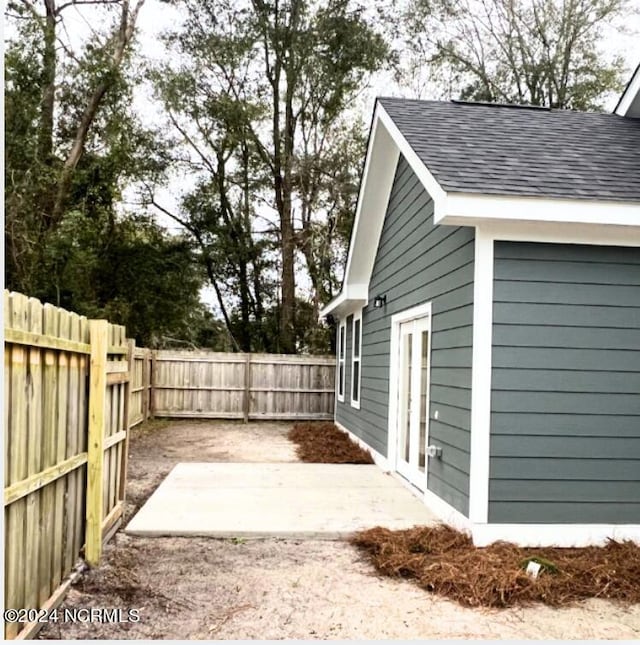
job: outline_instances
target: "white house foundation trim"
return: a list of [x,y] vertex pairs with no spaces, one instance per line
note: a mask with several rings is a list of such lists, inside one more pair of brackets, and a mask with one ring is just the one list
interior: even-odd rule
[[[472,529],[472,522],[463,514],[427,488],[424,493],[424,503],[442,522],[460,531],[470,534]],[[415,494],[422,494],[418,492]]]
[[472,528],[473,541],[476,546],[486,546],[499,540],[532,547],[540,546],[579,547],[593,545],[604,545],[609,538],[619,541],[630,540],[640,544],[640,525],[585,524],[476,524]]
[[377,466],[384,471],[389,471],[391,470],[388,459],[382,455],[361,439],[351,432],[351,431],[336,420],[334,420],[334,423],[339,429],[347,434],[351,440],[368,453],[369,453]]
[[479,547],[486,546],[497,541],[506,541],[522,546],[536,547],[541,546],[576,547],[595,545],[604,545],[610,538],[619,541],[630,540],[640,544],[640,525],[588,524],[494,524],[474,522],[428,489],[423,493],[413,486],[392,468],[388,459],[374,449],[336,420],[335,425],[349,436],[351,440],[371,455],[376,465],[402,483],[414,495],[422,498],[425,504],[443,523],[472,536],[474,545]]

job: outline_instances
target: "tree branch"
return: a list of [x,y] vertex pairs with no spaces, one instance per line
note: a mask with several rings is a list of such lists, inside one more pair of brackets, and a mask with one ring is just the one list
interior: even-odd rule
[[88,101],[83,113],[70,151],[64,163],[59,182],[50,222],[53,226],[58,223],[62,217],[75,169],[84,152],[85,145],[89,130],[96,117],[103,99],[113,82],[111,75],[119,69],[122,63],[127,47],[132,40],[139,12],[143,5],[145,0],[139,0],[133,9],[129,9],[129,0],[122,0],[122,10],[120,24],[115,39],[115,45],[109,70],[95,88]]
[[240,348],[231,330],[231,323],[215,274],[213,261],[209,255],[207,247],[198,229],[191,224],[186,220],[176,215],[155,201],[153,195],[150,195],[149,203],[158,210],[172,219],[182,226],[193,235],[201,249],[208,278],[215,291],[219,306],[223,316],[227,330],[235,350],[239,352]]

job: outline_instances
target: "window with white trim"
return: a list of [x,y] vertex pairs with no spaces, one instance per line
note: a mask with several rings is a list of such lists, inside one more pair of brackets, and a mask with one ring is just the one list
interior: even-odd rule
[[344,403],[345,383],[345,355],[346,349],[345,345],[346,337],[346,324],[344,320],[340,322],[338,329],[338,367],[337,374],[338,388],[337,386],[338,394],[338,400]]
[[352,349],[351,392],[351,403],[352,407],[360,409],[360,393],[361,371],[361,356],[362,334],[362,311],[354,315],[352,335]]

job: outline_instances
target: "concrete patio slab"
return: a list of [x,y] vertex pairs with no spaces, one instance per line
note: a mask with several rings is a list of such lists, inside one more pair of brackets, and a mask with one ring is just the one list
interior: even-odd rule
[[292,463],[182,463],[175,467],[127,526],[126,533],[141,536],[195,536],[260,538],[271,537],[339,539],[358,530],[378,526],[396,529],[434,523],[435,517],[422,502],[393,477],[384,473],[376,465],[348,465]]

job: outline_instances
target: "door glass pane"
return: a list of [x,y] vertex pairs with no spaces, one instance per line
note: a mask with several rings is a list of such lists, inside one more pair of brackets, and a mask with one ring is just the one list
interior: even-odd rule
[[410,438],[411,400],[411,383],[412,361],[412,342],[413,334],[409,333],[402,337],[402,362],[403,372],[401,376],[400,424],[399,443],[400,454],[403,461],[408,462],[410,454]]
[[420,425],[419,444],[418,467],[421,472],[425,472],[425,459],[427,432],[428,412],[427,406],[429,353],[429,331],[422,331],[420,379]]
[[360,354],[360,330],[361,322],[359,318],[354,324],[354,356],[359,358]]
[[345,334],[345,328],[344,326],[340,326],[339,343],[339,358],[342,359],[344,358]]
[[340,396],[342,396],[344,392],[344,363],[340,363],[339,368],[339,392]]
[[359,400],[359,385],[360,377],[359,379],[360,364],[360,360],[354,361],[353,366],[353,375],[352,400],[355,402]]

